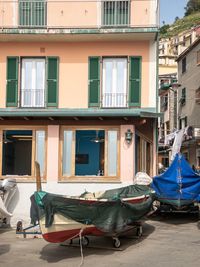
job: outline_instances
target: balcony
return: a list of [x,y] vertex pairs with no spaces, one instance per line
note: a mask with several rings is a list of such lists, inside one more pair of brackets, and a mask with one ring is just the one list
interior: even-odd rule
[[21,96],[20,107],[27,108],[41,108],[45,107],[45,90],[43,89],[21,89]]
[[102,107],[105,108],[126,108],[128,106],[127,95],[126,93],[104,93],[102,96]]
[[158,11],[157,0],[147,1],[149,0],[108,0],[104,1],[94,0],[77,0],[71,1],[63,0],[48,0],[50,1],[40,0],[31,1],[25,0],[4,0],[0,2],[0,27],[3,29],[50,29],[72,29],[91,28],[126,27],[146,28],[147,27],[158,27]]

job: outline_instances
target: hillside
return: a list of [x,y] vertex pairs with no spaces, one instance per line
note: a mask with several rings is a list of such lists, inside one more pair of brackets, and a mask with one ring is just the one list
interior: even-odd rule
[[[174,36],[180,33],[197,25],[200,24],[200,12],[197,12],[185,17],[184,17],[181,19],[179,19],[171,25],[169,27],[166,31],[166,33],[161,33],[160,35],[161,39],[163,37],[169,37]],[[166,28],[166,25],[165,26]]]

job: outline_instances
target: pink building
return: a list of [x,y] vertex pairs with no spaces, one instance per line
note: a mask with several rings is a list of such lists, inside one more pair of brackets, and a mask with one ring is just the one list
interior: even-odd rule
[[0,174],[3,179],[11,176],[16,178],[18,182],[19,194],[11,224],[15,224],[18,219],[22,219],[25,223],[29,223],[29,198],[35,190],[35,160],[40,163],[43,182],[43,189],[51,192],[74,195],[86,191],[97,191],[133,183],[135,175],[138,171],[144,171],[153,176],[156,171],[156,141],[157,115],[157,42],[159,5],[158,0],[135,0],[91,1],[83,0],[77,1],[41,0],[35,1],[17,0],[2,0],[0,4],[0,120]]

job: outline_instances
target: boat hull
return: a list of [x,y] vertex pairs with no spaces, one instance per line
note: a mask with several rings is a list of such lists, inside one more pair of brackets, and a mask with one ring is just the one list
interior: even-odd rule
[[[137,226],[138,226],[138,221],[130,225],[126,225],[123,229],[122,231],[115,233],[104,232],[98,229],[94,225],[90,225],[82,224],[78,222],[63,216],[63,215],[57,213],[57,214],[54,215],[54,219],[53,224],[49,227],[45,227],[45,216],[43,216],[40,220],[40,226],[43,237],[47,242],[58,243],[60,243],[70,239],[77,238],[81,232],[81,236],[87,235],[102,236],[111,236],[113,237],[118,236],[129,231]],[[132,203],[130,204],[137,203],[142,203],[147,200],[150,196],[143,196],[139,197],[130,199],[123,199],[128,203]],[[90,200],[87,200],[87,202],[90,202]],[[92,199],[91,202],[94,201]]]

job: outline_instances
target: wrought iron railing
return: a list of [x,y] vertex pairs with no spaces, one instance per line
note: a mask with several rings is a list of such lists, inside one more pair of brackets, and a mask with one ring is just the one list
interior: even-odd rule
[[45,107],[45,90],[43,89],[21,89],[21,97],[20,106],[23,107]]
[[102,107],[107,108],[122,108],[127,107],[128,104],[127,99],[127,94],[125,93],[103,93],[102,96]]
[[[75,28],[88,28],[121,27],[158,27],[158,7],[157,0],[151,0],[151,5],[149,5],[148,0],[143,1],[139,0],[63,0],[0,0],[0,28],[56,28],[54,29],[64,28],[68,29]],[[141,16],[137,15],[141,13]]]
[[130,1],[128,0],[123,0],[119,1],[103,1],[102,4],[102,26],[128,26],[130,23]]

